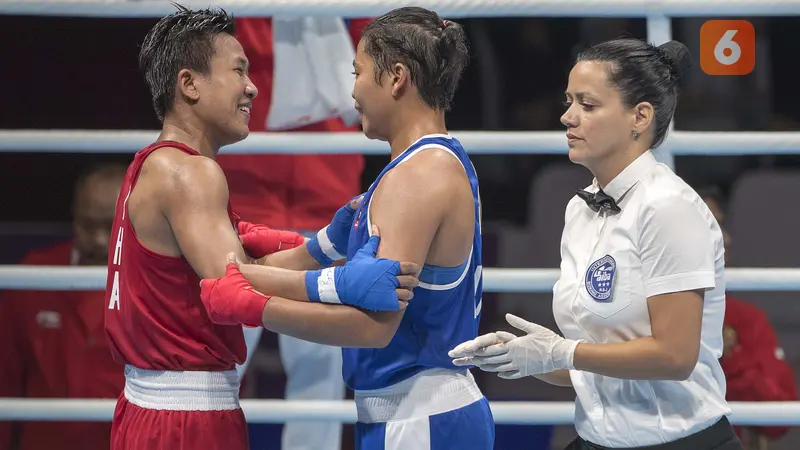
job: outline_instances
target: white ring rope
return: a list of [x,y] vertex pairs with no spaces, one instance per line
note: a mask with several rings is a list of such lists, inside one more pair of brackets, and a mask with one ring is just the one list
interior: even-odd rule
[[[153,143],[160,131],[137,130],[133,131],[51,130],[0,130],[0,151],[9,152],[108,153],[133,153]],[[360,132],[331,133],[327,132],[254,132],[243,141],[224,148],[222,152],[226,154],[256,154],[273,153],[296,154],[388,154],[387,143],[368,139]],[[663,145],[657,152],[666,149],[675,155],[741,155],[764,154],[800,154],[800,132],[702,132],[674,131],[669,134]],[[564,131],[532,132],[516,132],[452,131],[453,136],[457,137],[470,154],[558,154],[567,152],[566,137]]]
[[[571,17],[642,17],[655,14],[677,17],[800,15],[800,2],[795,0],[555,0],[418,0],[413,4],[433,10],[447,18],[528,16]],[[407,0],[219,0],[210,3],[204,0],[185,0],[179,3],[192,9],[205,8],[211,5],[220,7],[237,16],[308,15],[310,11],[319,16],[372,17],[409,4]],[[175,7],[163,0],[118,1],[100,0],[5,0],[0,3],[0,13],[9,14],[99,17],[159,17],[175,12]]]
[[[104,290],[106,283],[107,271],[105,267],[73,267],[51,266],[0,265],[0,289],[35,290]],[[484,292],[550,292],[559,276],[559,269],[484,268]],[[726,289],[733,291],[793,291],[800,290],[800,269],[780,268],[728,268],[726,272]]]
[[[47,399],[5,398],[0,400],[0,421],[22,420],[73,421],[88,421],[107,422],[112,420],[116,399]],[[291,420],[329,420],[344,423],[354,423],[356,419],[355,404],[351,401],[298,401],[245,399],[240,401],[248,423],[281,423]],[[521,402],[494,401],[490,402],[495,424],[548,424],[559,425],[572,424],[574,419],[574,404],[570,402]],[[737,425],[766,426],[775,425],[800,426],[800,402],[731,402],[732,413],[731,422]]]

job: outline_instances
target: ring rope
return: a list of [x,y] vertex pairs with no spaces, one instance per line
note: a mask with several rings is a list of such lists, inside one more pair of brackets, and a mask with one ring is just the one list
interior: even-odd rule
[[[112,420],[116,399],[55,399],[1,398],[0,403],[0,421],[44,420],[49,421],[86,421],[107,422]],[[328,420],[351,424],[356,422],[356,411],[354,401],[332,401],[310,400],[297,401],[244,399],[240,401],[248,423],[279,423],[298,420]],[[495,424],[535,425],[540,424],[563,425],[574,423],[574,402],[523,402],[489,401]],[[765,426],[775,425],[800,426],[800,402],[729,402],[732,410],[731,422],[736,425]]]
[[[102,290],[106,288],[107,269],[103,267],[75,267],[53,266],[11,265],[0,265],[0,289],[33,290]],[[561,273],[558,269],[484,268],[483,292],[550,292]],[[793,291],[800,290],[800,269],[782,268],[726,268],[726,290],[737,291]]]
[[[0,130],[0,151],[9,152],[106,153],[133,153],[151,144],[159,136],[159,131],[138,130],[132,131],[108,130]],[[243,141],[223,148],[222,152],[226,154],[388,154],[388,146],[383,142],[368,139],[360,132],[253,132]],[[800,154],[800,132],[709,132],[675,131],[670,133],[662,146],[656,152],[668,151],[676,155],[742,155],[765,154]],[[530,132],[452,131],[470,154],[565,154],[567,150],[565,133],[560,131]]]

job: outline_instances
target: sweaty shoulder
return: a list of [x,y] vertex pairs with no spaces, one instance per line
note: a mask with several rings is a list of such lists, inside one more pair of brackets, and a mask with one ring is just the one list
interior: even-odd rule
[[[375,190],[370,206],[370,220],[380,227],[382,237],[379,255],[411,261],[449,267],[459,265],[468,256],[474,229],[474,207],[472,193],[465,171],[458,159],[444,149],[431,148],[420,151],[402,161],[383,176]],[[413,235],[407,232],[413,228]]]
[[423,147],[412,156],[403,161],[384,175],[381,184],[402,186],[424,192],[428,195],[452,193],[453,186],[468,181],[464,167],[458,158],[453,154],[445,150],[434,147],[427,148]]
[[[466,199],[467,192],[471,203],[468,179],[460,162],[456,157],[445,150],[434,148],[430,148],[419,151],[411,157],[402,161],[382,177],[375,191],[371,208],[371,215],[385,215],[387,210],[402,210],[422,214],[431,220],[440,219],[446,215],[446,211],[451,211],[457,200]],[[459,195],[460,187],[464,187],[463,195]]]
[[161,198],[170,201],[185,201],[197,198],[208,200],[218,200],[222,198],[227,200],[228,190],[224,173],[218,164],[213,160],[204,156],[188,154],[178,149],[170,147],[164,147],[153,152],[144,163],[142,175],[157,182],[160,186]]

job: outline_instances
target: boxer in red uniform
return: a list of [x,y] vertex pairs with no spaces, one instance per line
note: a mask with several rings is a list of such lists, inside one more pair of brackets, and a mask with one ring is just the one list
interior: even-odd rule
[[[415,281],[401,276],[401,271],[417,272],[419,267],[374,257],[377,241],[337,272],[335,294],[344,306],[308,302],[305,271],[321,267],[305,248],[305,240],[297,234],[240,222],[230,208],[226,179],[214,159],[220,148],[246,138],[251,104],[258,91],[248,77],[248,61],[235,36],[234,19],[221,10],[191,11],[179,6],[179,11],[160,20],[144,39],[139,60],[152,94],[155,110],[164,127],[156,142],[137,153],[126,174],[116,206],[108,256],[105,327],[114,360],[125,365],[125,389],[120,394],[112,423],[111,448],[145,450],[204,449],[248,450],[247,426],[238,400],[239,380],[234,366],[245,361],[246,351],[241,325],[261,326],[264,316],[291,328],[331,309],[353,309],[346,305],[388,305],[395,308],[409,298]],[[264,294],[279,296],[248,302],[250,309],[232,311],[236,322],[212,321],[200,297],[200,279],[222,277],[229,252],[245,261],[294,246],[296,250],[276,260],[285,263],[273,271],[275,283]],[[281,303],[292,304],[291,315],[282,313]],[[334,286],[320,285],[328,296]],[[273,306],[268,313],[264,308],[268,299]],[[323,247],[333,255],[325,240]]]

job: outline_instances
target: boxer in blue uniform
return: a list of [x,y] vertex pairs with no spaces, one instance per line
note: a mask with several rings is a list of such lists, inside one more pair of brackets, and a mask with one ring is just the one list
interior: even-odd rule
[[[304,245],[270,255],[262,264],[237,264],[232,255],[224,278],[205,281],[203,301],[216,305],[229,316],[238,311],[257,313],[267,329],[306,340],[343,348],[343,377],[353,391],[357,407],[356,450],[491,450],[494,443],[494,424],[489,405],[467,368],[454,366],[447,352],[460,343],[477,337],[482,291],[481,206],[476,172],[461,144],[446,132],[445,115],[469,58],[464,31],[458,24],[440,19],[433,11],[412,7],[394,10],[374,20],[365,28],[353,62],[355,79],[353,95],[366,137],[389,142],[392,159],[364,196],[339,209],[332,222]],[[297,278],[283,273],[277,282],[274,267],[305,270],[305,292],[287,288],[294,301],[267,300],[255,290],[274,296],[276,286],[287,286]],[[422,267],[412,299],[408,288],[416,285],[415,273]],[[327,303],[310,309],[303,301]],[[343,267],[333,264],[346,256],[348,262]],[[254,240],[246,233],[241,242]]]
[[356,450],[406,450],[493,449],[495,427],[489,406],[469,371],[453,365],[447,351],[461,342],[477,337],[481,306],[482,285],[481,210],[478,181],[474,168],[460,142],[447,133],[444,117],[469,57],[464,31],[458,24],[440,19],[436,13],[420,8],[411,7],[394,10],[374,20],[364,31],[354,59],[355,78],[353,94],[366,137],[387,141],[391,147],[391,162],[384,168],[358,205],[349,238],[347,258],[351,259],[370,238],[374,223],[379,227],[381,239],[377,257],[414,262],[423,267],[414,296],[405,309],[385,313],[387,327],[396,327],[389,343],[381,348],[343,348],[343,377],[349,388],[353,389],[359,417],[355,432]]

